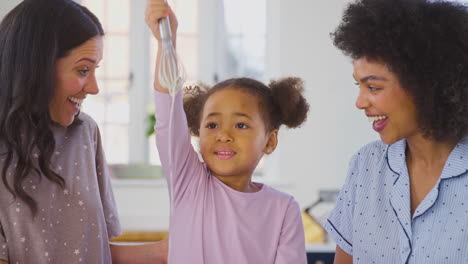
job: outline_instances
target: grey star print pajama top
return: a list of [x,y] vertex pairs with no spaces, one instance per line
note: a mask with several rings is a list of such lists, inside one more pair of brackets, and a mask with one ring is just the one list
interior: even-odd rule
[[[80,113],[81,124],[64,127],[55,124],[52,128],[56,142],[56,148],[51,162],[53,170],[64,178],[66,185],[64,189],[42,176],[40,180],[37,175],[31,173],[23,183],[23,189],[34,198],[38,206],[38,215],[33,216],[28,206],[18,198],[16,200],[0,181],[0,259],[5,260],[12,264],[51,263],[87,263],[91,264],[106,263],[111,263],[111,257],[108,239],[120,234],[120,227],[107,166],[101,143],[99,128],[93,119],[84,113]],[[5,148],[0,147],[0,170],[5,166]],[[7,172],[7,177],[11,185],[13,181],[13,172],[11,165]],[[37,157],[38,153],[34,152],[32,157]]]

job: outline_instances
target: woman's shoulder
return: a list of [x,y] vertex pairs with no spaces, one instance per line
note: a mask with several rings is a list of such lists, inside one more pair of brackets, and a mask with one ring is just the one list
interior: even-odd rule
[[367,172],[375,170],[380,170],[383,165],[387,163],[387,155],[388,145],[381,140],[377,140],[369,143],[361,147],[352,157],[349,164],[348,174],[354,175],[352,178],[356,180],[356,176],[363,177],[365,173],[362,172],[366,171]]
[[79,119],[80,120],[85,124],[93,126],[97,126],[97,124],[95,120],[88,114],[84,112],[81,111],[78,117]]
[[367,160],[372,159],[379,159],[385,156],[388,146],[387,144],[380,140],[375,140],[363,146],[357,151],[355,153],[353,157],[356,158]]
[[70,128],[74,130],[78,129],[79,130],[89,130],[93,131],[98,130],[98,125],[97,123],[90,115],[86,113],[81,111],[79,114],[78,118],[78,122],[73,124]]
[[80,112],[79,115],[73,124],[65,128],[66,134],[66,136],[70,137],[74,137],[79,135],[81,137],[91,138],[95,138],[98,134],[100,134],[98,125],[94,119],[89,115],[83,112]]

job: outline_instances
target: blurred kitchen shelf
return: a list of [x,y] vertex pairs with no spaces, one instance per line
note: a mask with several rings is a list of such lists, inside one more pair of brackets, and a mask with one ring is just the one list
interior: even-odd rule
[[168,232],[152,231],[124,231],[120,236],[110,239],[111,242],[147,242],[158,241],[167,238],[169,234]]
[[113,178],[112,181],[112,185],[115,186],[132,186],[153,187],[165,187],[167,186],[166,181],[164,178],[154,179],[125,179]]

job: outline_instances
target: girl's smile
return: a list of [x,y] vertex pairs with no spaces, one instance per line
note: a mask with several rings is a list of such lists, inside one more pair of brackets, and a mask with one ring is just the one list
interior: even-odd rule
[[218,159],[223,160],[228,160],[234,158],[234,157],[237,153],[231,149],[229,148],[220,148],[216,150],[215,153],[217,155]]

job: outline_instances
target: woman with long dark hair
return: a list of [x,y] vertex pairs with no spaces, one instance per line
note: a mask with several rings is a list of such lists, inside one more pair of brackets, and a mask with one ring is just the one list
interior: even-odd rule
[[162,259],[157,254],[166,250],[154,244],[141,247],[118,247],[109,245],[109,238],[120,235],[120,227],[108,171],[97,124],[87,115],[80,111],[81,103],[89,96],[99,92],[94,73],[103,55],[103,29],[98,19],[86,8],[70,0],[25,0],[8,13],[0,25],[0,255],[0,263],[108,263],[121,261],[123,257],[132,256],[133,263]]

